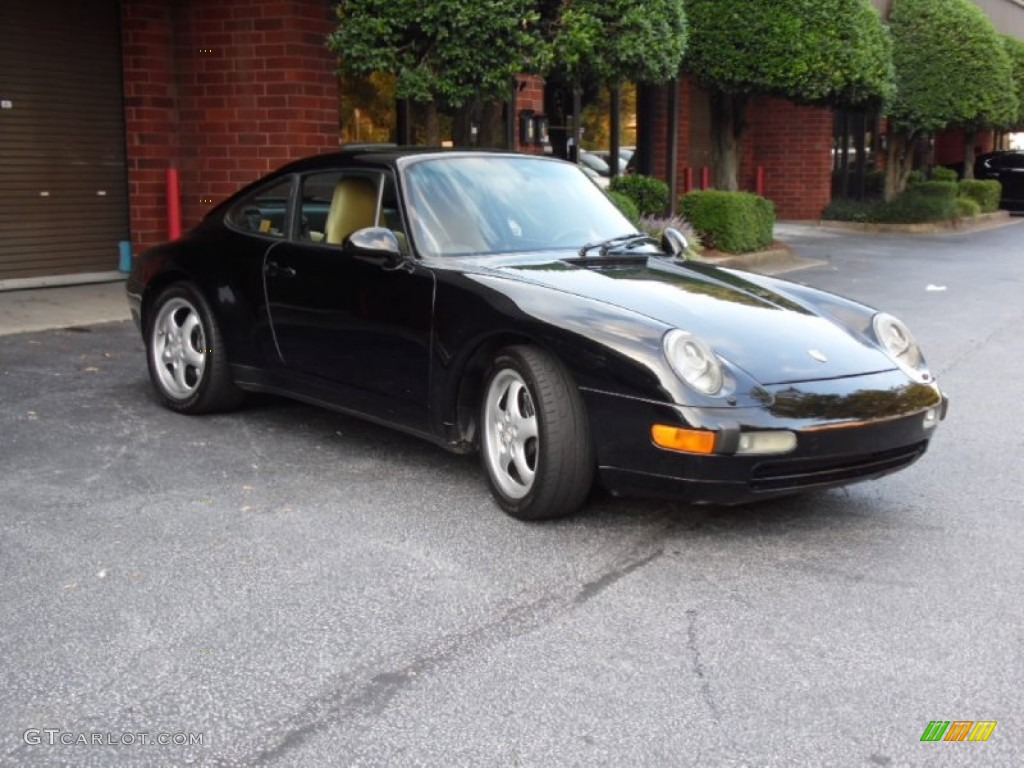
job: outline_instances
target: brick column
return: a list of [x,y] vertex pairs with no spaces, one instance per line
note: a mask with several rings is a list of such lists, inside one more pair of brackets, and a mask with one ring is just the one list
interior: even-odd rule
[[531,110],[538,115],[544,114],[544,95],[545,79],[539,76],[522,74],[516,78],[517,85],[515,125],[516,129],[516,151],[534,154],[542,154],[544,148],[539,144],[522,144],[519,128],[519,113],[524,110]]
[[746,139],[752,146],[753,153],[748,166],[741,175],[746,188],[753,190],[752,175],[759,164],[765,169],[765,196],[775,202],[777,217],[781,219],[816,220],[831,198],[831,159],[833,112],[825,108],[799,106],[783,99],[763,97],[754,100],[748,113],[749,127]]
[[292,159],[338,147],[338,83],[335,56],[326,48],[325,39],[336,23],[330,4],[319,0],[292,0],[288,2],[246,2],[242,0],[183,0],[175,5],[147,0],[123,0],[123,21],[128,158],[133,243],[138,250],[165,239],[163,169],[170,163],[180,170],[183,227],[194,226],[208,209],[250,181]]

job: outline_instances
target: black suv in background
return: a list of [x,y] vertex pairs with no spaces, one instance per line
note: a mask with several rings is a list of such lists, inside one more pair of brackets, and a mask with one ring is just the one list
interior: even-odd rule
[[1012,211],[1024,212],[1024,150],[1010,150],[989,153],[978,156],[975,163],[974,174],[976,179],[992,179],[1000,181],[1002,188],[1001,208]]

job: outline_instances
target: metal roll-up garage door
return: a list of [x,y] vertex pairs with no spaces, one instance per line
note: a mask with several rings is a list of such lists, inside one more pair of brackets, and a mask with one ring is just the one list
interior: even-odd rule
[[0,2],[0,279],[111,271],[118,267],[118,241],[128,239],[128,226],[119,11],[117,0],[29,0],[10,2]]

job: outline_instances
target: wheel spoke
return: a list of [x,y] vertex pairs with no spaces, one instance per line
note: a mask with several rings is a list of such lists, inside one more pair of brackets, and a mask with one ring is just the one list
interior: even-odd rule
[[515,434],[519,442],[524,444],[527,440],[538,436],[538,425],[536,415],[524,416],[516,414],[513,420],[513,425],[515,428]]
[[199,370],[201,372],[205,362],[205,356],[204,351],[195,349],[190,343],[186,343],[183,347],[183,357],[185,362]]
[[512,458],[520,479],[522,485],[529,489],[532,486],[535,475],[535,470],[530,467],[524,454],[523,446],[518,443],[515,447]]
[[173,378],[179,389],[182,394],[189,392],[192,388],[188,384],[186,380],[186,367],[184,363],[180,358],[172,363],[173,373]]
[[203,343],[201,324],[195,312],[189,312],[181,326],[180,337],[184,348],[193,348],[193,343],[192,338],[196,329],[198,328],[199,343]]

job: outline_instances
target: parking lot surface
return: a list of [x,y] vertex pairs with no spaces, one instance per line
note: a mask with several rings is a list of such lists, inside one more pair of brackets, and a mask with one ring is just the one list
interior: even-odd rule
[[[908,470],[884,480],[747,507],[721,508],[596,496],[579,517],[532,526],[504,517],[492,503],[476,457],[450,455],[429,444],[356,420],[276,398],[254,398],[243,411],[210,417],[182,417],[159,407],[147,381],[142,342],[130,322],[0,336],[0,765],[423,766],[1019,766],[1024,752],[1024,527],[1021,510],[1024,434],[1019,425],[1024,399],[1024,222],[971,235],[860,236],[789,225],[779,233],[799,254],[825,263],[788,276],[891,310],[914,330],[953,405],[928,455]],[[932,720],[993,720],[999,723],[984,743],[924,743],[919,738]]]

